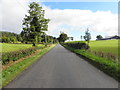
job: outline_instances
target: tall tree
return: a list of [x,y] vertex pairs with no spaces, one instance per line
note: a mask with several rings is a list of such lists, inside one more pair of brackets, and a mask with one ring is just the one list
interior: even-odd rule
[[71,37],[72,42],[74,38],[75,37]]
[[89,29],[87,29],[85,33],[85,36],[84,37],[85,41],[89,42],[88,43],[88,45],[91,38],[91,34],[89,33]]
[[34,2],[30,4],[29,7],[30,8],[28,12],[28,15],[25,15],[25,17],[23,21],[23,31],[21,32],[23,37],[26,38],[23,40],[30,42],[32,42],[35,46],[35,43],[38,43],[38,38],[41,37],[41,33],[44,33],[42,32],[47,31],[48,26],[48,22],[51,20],[44,18],[45,10],[44,11],[40,5],[39,7],[39,4],[35,2]]
[[81,36],[81,42],[83,37],[84,36]]
[[60,42],[64,42],[68,39],[69,39],[67,35],[68,34],[63,33],[62,32],[58,38],[59,43]]

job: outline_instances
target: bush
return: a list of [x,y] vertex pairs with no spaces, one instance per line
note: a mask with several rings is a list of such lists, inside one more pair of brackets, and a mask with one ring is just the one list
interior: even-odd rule
[[66,46],[77,49],[85,49],[85,50],[89,49],[89,46],[85,43],[77,42],[73,42],[75,43],[64,43],[64,45],[68,45]]
[[3,66],[5,64],[7,64],[11,61],[15,61],[21,58],[29,55],[33,53],[41,47],[33,47],[31,48],[30,48],[22,50],[12,52],[2,53],[2,62]]

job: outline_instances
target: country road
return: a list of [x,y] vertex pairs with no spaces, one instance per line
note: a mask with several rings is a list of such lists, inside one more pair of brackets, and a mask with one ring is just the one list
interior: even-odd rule
[[118,82],[93,66],[86,61],[81,58],[75,54],[65,49],[65,48],[58,44],[50,51],[34,64],[28,68],[28,69],[21,73],[18,77],[5,87],[6,88],[117,88],[118,86]]

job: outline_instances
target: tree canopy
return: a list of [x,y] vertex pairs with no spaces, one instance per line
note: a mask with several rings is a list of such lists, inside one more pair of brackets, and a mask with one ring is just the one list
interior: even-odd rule
[[85,33],[84,39],[85,39],[86,42],[87,40],[88,44],[91,38],[91,34],[89,33],[89,29],[87,29]]
[[58,38],[59,43],[60,42],[64,42],[68,39],[68,35],[64,33],[61,33],[59,37]]
[[97,35],[96,37],[97,39],[101,39],[104,38],[100,35]]
[[39,4],[35,2],[32,2],[29,6],[28,15],[25,15],[25,17],[23,21],[23,32],[22,30],[21,34],[24,39],[24,41],[35,43],[41,42],[41,35],[43,32],[48,30],[48,23],[50,20],[45,18],[44,16],[45,12],[45,9],[44,11],[40,5],[39,7]]
[[12,43],[21,42],[22,40],[21,35],[19,34],[14,33],[10,32],[0,31],[0,42],[7,43]]

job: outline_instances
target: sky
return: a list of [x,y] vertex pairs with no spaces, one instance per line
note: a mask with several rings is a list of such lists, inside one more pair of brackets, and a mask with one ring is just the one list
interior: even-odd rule
[[[91,32],[92,40],[95,40],[97,35],[102,35],[103,37],[117,35],[118,33],[118,3],[116,2],[39,2],[39,0],[36,1],[42,6],[45,11],[45,18],[49,18],[50,20],[49,24],[48,25],[48,30],[46,33],[53,36],[58,37],[61,31],[62,32],[67,33],[69,37],[74,37],[74,40],[80,40],[80,35],[84,36],[86,31],[88,27],[89,29],[90,34]],[[0,20],[2,19],[2,31],[7,31],[11,32],[20,33],[22,30],[22,21],[29,8],[28,9],[28,4],[34,0],[19,0],[21,1],[15,0],[11,0],[13,1],[7,0],[3,0],[2,5],[2,10],[0,13],[2,13],[2,18],[0,15]],[[1,7],[1,3],[0,5]]]
[[63,9],[61,10],[66,9],[73,9],[88,10],[92,10],[93,12],[100,11],[111,11],[113,13],[117,13],[118,11],[118,3],[116,2],[43,2],[44,5],[48,6],[52,9]]

